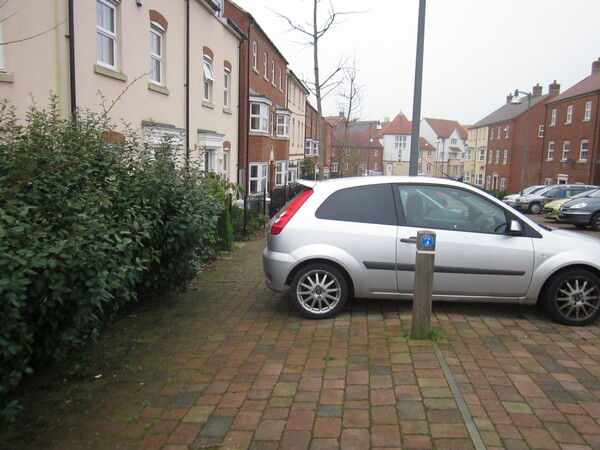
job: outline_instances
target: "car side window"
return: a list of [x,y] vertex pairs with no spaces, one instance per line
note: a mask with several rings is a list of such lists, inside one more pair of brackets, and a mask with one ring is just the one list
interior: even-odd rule
[[371,185],[347,188],[336,191],[325,200],[316,211],[316,217],[321,219],[390,225],[397,225],[397,218],[394,200],[392,190],[390,184],[380,184],[376,185]]
[[406,226],[413,227],[487,233],[503,234],[507,227],[507,219],[505,210],[501,207],[480,196],[468,191],[452,187],[428,185],[398,185],[398,191]]

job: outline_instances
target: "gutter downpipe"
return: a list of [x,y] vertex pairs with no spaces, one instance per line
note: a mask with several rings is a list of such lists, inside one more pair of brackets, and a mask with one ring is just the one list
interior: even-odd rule
[[75,117],[77,107],[76,92],[76,75],[75,71],[76,67],[75,62],[75,42],[74,19],[74,0],[68,0],[68,17],[69,23],[68,27],[69,51],[69,67],[70,75],[69,73],[70,89],[70,104],[72,117]]
[[190,88],[189,84],[190,80],[190,0],[186,0],[186,16],[185,57],[185,135],[185,150],[186,160],[185,165],[189,164],[190,154]]

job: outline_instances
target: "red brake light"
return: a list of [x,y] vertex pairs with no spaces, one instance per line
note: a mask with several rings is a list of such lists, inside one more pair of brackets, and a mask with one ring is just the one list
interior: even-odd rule
[[306,189],[291,202],[285,210],[280,213],[276,221],[272,225],[270,230],[271,234],[276,235],[280,233],[288,222],[293,216],[300,208],[307,199],[312,195],[313,191],[312,189]]

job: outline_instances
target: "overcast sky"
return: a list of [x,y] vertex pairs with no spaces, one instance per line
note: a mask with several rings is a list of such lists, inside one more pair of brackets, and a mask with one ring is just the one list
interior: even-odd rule
[[[591,74],[591,63],[600,56],[600,0],[427,0],[426,12],[422,117],[456,120],[465,125],[472,125],[503,105],[507,95],[516,89],[529,92],[538,82],[543,88],[543,94],[548,93],[548,85],[557,79],[562,92]],[[364,99],[360,118],[364,120],[380,120],[402,112],[411,120],[412,116],[419,0],[331,0],[337,12],[362,12],[343,16],[338,26],[326,34],[320,44],[321,74],[329,74],[341,58],[356,56],[359,81]],[[297,23],[305,24],[311,21],[313,0],[232,0],[255,18],[287,60],[291,69],[301,78],[313,80],[312,48],[298,44],[302,37],[272,11],[283,14]],[[332,95],[324,101],[324,115],[336,115],[339,110],[339,99]],[[329,0],[321,0],[320,16],[326,18]]]

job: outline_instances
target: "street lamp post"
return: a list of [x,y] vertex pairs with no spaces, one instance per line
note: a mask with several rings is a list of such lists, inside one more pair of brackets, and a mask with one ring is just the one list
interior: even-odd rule
[[520,192],[523,196],[523,191],[525,187],[525,180],[527,167],[529,147],[529,135],[530,131],[531,111],[531,98],[532,94],[527,92],[520,91],[516,89],[511,103],[516,104],[522,103],[518,96],[522,94],[527,96],[528,103],[526,119],[526,126],[524,136],[524,141],[523,160],[521,173],[520,188]]

